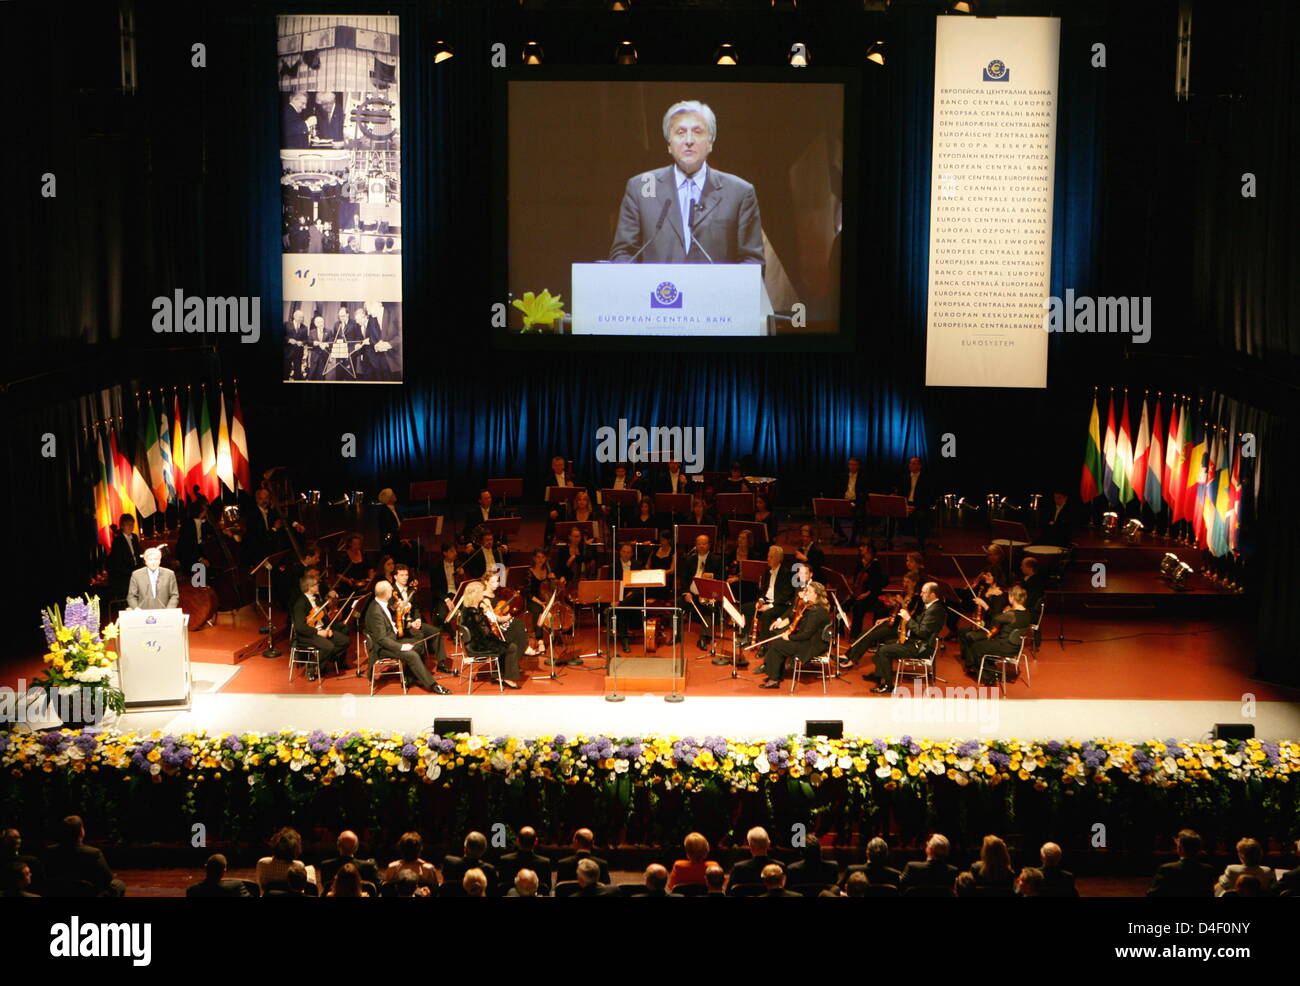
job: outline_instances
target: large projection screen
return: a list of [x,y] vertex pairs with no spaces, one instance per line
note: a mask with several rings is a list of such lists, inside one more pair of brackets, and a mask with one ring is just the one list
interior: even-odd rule
[[1017,17],[980,18],[939,16],[936,27],[926,382],[930,386],[1043,388],[1047,381],[1046,300],[1050,292],[1052,225],[1060,22],[1057,18]]

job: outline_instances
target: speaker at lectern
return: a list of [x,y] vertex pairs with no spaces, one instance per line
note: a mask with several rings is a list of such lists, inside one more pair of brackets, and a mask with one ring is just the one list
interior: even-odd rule
[[158,706],[188,706],[190,701],[190,661],[188,641],[188,616],[180,608],[123,610],[118,616],[119,673],[127,709]]

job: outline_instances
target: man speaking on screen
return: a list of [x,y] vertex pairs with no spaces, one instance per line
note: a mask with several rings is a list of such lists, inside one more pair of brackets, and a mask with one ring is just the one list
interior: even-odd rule
[[706,163],[717,134],[716,117],[708,105],[695,101],[681,101],[670,107],[663,118],[663,133],[674,164],[630,178],[626,187],[610,257],[613,262],[667,263],[764,263],[764,251],[759,209],[754,186],[739,177],[710,168]]

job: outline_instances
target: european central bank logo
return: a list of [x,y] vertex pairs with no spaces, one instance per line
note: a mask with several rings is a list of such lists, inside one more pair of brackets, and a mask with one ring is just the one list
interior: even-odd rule
[[673,283],[665,281],[659,284],[651,295],[651,308],[682,308],[682,295]]
[[1010,81],[1009,69],[1003,61],[999,59],[992,59],[983,70],[983,82],[999,82]]

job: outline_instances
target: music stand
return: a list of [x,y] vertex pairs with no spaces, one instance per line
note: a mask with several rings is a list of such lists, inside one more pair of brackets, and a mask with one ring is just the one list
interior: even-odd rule
[[[886,548],[892,551],[896,520],[908,518],[908,506],[906,497],[899,495],[875,494],[868,494],[867,511],[869,515],[886,518]],[[849,503],[852,501],[841,501]]]
[[562,487],[552,486],[546,486],[544,500],[548,504],[562,504],[566,515],[567,516],[573,500],[579,492],[583,491],[584,487],[574,486],[566,486]]
[[852,517],[854,512],[854,501],[840,498],[818,498],[812,500],[814,517],[820,522],[823,518],[830,518],[830,527],[833,533],[838,536],[838,529],[834,518]]
[[[739,613],[728,583],[722,580],[699,577],[693,579],[692,585],[701,600],[715,603],[710,612],[710,636],[714,638],[717,610],[730,607],[731,612]],[[734,678],[738,677],[737,664],[737,634],[733,626],[732,645],[732,671],[730,675],[716,680],[723,680],[727,677]],[[739,622],[743,626],[743,617]],[[712,646],[709,653],[713,652]]]
[[557,521],[555,525],[555,544],[567,544],[570,530],[577,528],[583,531],[588,542],[591,543],[594,537],[594,521]]
[[265,557],[250,569],[249,574],[256,579],[257,573],[264,570],[267,574],[267,625],[259,630],[267,634],[267,648],[263,651],[262,656],[268,658],[275,658],[282,654],[274,647],[274,636],[275,632],[273,606],[273,574],[275,566],[289,554],[291,549],[287,549],[283,551],[273,553]]
[[496,478],[498,479],[487,479],[486,488],[491,494],[494,500],[500,500],[503,507],[508,498],[522,499],[523,491],[523,478]]
[[[612,604],[618,597],[620,583],[616,580],[587,579],[578,583],[578,605],[591,605],[596,615],[596,648],[594,652],[579,655],[580,660],[590,657],[604,658],[602,627],[602,611],[597,607],[601,604]],[[575,619],[575,636],[576,634],[576,617]],[[595,670],[601,670],[598,666]]]
[[654,498],[656,510],[660,512],[674,515],[684,515],[689,513],[691,504],[691,495],[687,493],[657,493]]
[[740,493],[719,493],[715,495],[714,506],[716,514],[720,517],[731,517],[739,515],[752,516],[755,511],[754,493],[750,492]]
[[507,546],[509,537],[518,534],[523,520],[517,517],[507,517],[505,518],[495,518],[484,521],[482,525],[492,532],[496,543],[503,546]]
[[447,480],[412,481],[409,486],[408,495],[408,501],[426,500],[426,508],[431,514],[431,504],[435,501],[443,501],[447,500],[448,484]]
[[[356,613],[362,602],[369,598],[372,598],[373,594],[368,592],[357,592],[356,597],[348,611],[339,622],[339,626],[346,626]],[[361,636],[358,634],[357,652],[358,656],[357,669],[357,677],[361,674],[360,668]]]
[[[545,627],[547,635],[547,646],[550,668],[549,674],[530,676],[529,680],[546,680],[559,683],[559,679],[554,656],[553,641],[554,631],[549,627]],[[537,620],[537,629],[542,629],[558,597],[558,588],[553,590],[550,598]]]
[[702,534],[708,536],[710,541],[710,551],[717,551],[717,525],[698,525],[682,524],[676,526],[676,535],[675,544],[679,549],[684,545],[694,546],[695,539]]
[[[834,672],[833,677],[838,680],[847,681],[841,674],[839,665],[840,627],[841,622],[847,631],[852,629],[851,621],[840,604],[838,595],[833,590],[828,595],[834,605],[835,615],[832,619],[832,638],[826,659],[831,663]],[[839,575],[847,594],[848,588],[847,582],[839,572],[834,573]]]
[[597,502],[601,505],[606,507],[614,505],[616,522],[621,527],[621,511],[624,506],[635,508],[639,501],[641,495],[634,489],[605,489],[597,491]]
[[741,531],[748,530],[751,535],[751,542],[754,548],[767,544],[767,530],[765,525],[760,522],[730,519],[727,522],[727,535],[729,540],[736,540]]
[[442,534],[444,517],[440,516],[423,516],[403,519],[399,527],[399,538],[405,540],[415,539],[416,545],[416,556],[417,568],[423,565],[423,554],[422,541],[424,537],[436,537]]

